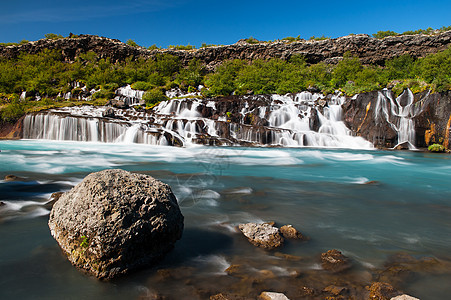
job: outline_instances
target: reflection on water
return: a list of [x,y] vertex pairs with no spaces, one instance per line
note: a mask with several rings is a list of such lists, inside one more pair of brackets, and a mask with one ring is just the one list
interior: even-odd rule
[[[244,294],[254,297],[264,290],[283,291],[292,299],[301,298],[304,292],[313,289],[319,298],[325,297],[323,289],[332,283],[354,287],[350,293],[365,293],[364,286],[379,278],[393,280],[388,270],[382,272],[389,257],[402,251],[417,259],[433,257],[441,261],[432,266],[430,262],[412,262],[403,268],[415,268],[415,275],[394,283],[404,291],[419,298],[440,299],[449,294],[451,234],[451,190],[449,186],[451,179],[450,157],[445,155],[377,151],[323,150],[313,149],[181,148],[135,145],[116,145],[85,143],[54,143],[34,141],[1,141],[0,179],[11,173],[21,177],[24,181],[0,181],[0,298],[43,299],[71,298],[110,299],[151,299],[155,293],[170,299],[207,299],[216,292]],[[108,283],[97,281],[74,269],[62,255],[47,226],[49,207],[47,202],[51,193],[68,190],[89,173],[106,168],[119,168],[151,175],[171,185],[185,217],[185,231],[172,252],[157,266]],[[254,247],[235,230],[239,223],[275,221],[277,225],[291,224],[312,239],[308,242],[288,241],[282,249],[268,252]],[[353,267],[348,273],[339,275],[330,274],[321,269],[319,254],[334,247],[353,260]]]

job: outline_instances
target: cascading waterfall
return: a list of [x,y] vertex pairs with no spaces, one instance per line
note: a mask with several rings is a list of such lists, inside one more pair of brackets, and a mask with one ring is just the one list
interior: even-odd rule
[[110,122],[101,118],[91,117],[76,117],[50,112],[31,115],[26,116],[23,123],[23,137],[26,139],[41,139],[67,141],[99,142],[114,143],[133,143],[156,144],[168,144],[164,136],[153,135],[143,130],[138,123],[130,126],[130,124],[123,122]]
[[130,85],[125,86],[127,87],[122,87],[117,89],[116,92],[116,100],[120,100],[124,101],[125,104],[130,106],[134,105],[141,104],[143,95],[144,95],[144,91],[132,89]]
[[[102,117],[105,108],[88,107],[56,109],[26,116],[24,123],[24,138],[62,140],[158,144],[186,146],[192,144],[273,146],[296,147],[326,147],[371,149],[373,144],[359,137],[354,137],[342,121],[342,105],[346,97],[336,95],[326,101],[322,95],[303,92],[295,95],[245,96],[235,101],[224,102],[220,100],[186,99],[176,99],[162,102],[151,112],[115,109],[115,118]],[[137,95],[129,92],[130,86],[120,91],[123,96],[134,97]],[[231,112],[225,111],[224,105],[229,108]]]
[[398,137],[397,145],[395,147],[402,144],[407,143],[410,150],[415,150],[415,128],[413,118],[422,111],[420,106],[416,107],[414,105],[414,95],[410,89],[406,89],[401,95],[394,99],[393,98],[389,90],[385,89],[379,92],[376,104],[375,112],[375,120],[380,122],[382,120],[386,121],[397,133]]

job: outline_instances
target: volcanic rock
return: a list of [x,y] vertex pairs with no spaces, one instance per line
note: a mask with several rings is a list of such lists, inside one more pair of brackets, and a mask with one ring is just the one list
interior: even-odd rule
[[266,249],[273,249],[282,246],[283,242],[283,238],[280,234],[279,229],[271,225],[266,223],[262,224],[250,223],[245,224],[240,224],[239,228],[241,231],[248,239],[253,245]]
[[48,210],[52,209],[52,208],[54,204],[63,194],[63,192],[54,192],[56,193],[52,193],[49,199],[49,201],[45,204],[45,208],[50,209]]
[[351,266],[348,258],[341,253],[341,252],[335,249],[331,249],[333,250],[329,250],[326,252],[321,254],[322,266],[324,269],[336,273],[343,271],[350,268]]
[[376,300],[389,300],[401,294],[401,293],[394,288],[394,287],[387,283],[383,282],[374,282],[369,288],[369,293],[370,291],[369,298],[367,299]]
[[280,228],[280,231],[284,238],[289,239],[294,239],[307,240],[308,238],[304,236],[304,235],[291,225],[285,225]]
[[19,177],[15,175],[6,175],[4,179],[6,181],[25,181],[25,178]]
[[113,108],[109,107],[107,108],[102,112],[102,116],[105,117],[114,118],[115,116],[115,112]]
[[121,170],[106,170],[90,174],[80,183],[68,192],[64,193],[54,205],[50,214],[49,227],[52,235],[56,240],[73,265],[101,279],[110,279],[117,276],[153,263],[171,249],[176,241],[181,238],[183,227],[183,216],[180,211],[177,201],[169,186],[147,175],[135,174]]

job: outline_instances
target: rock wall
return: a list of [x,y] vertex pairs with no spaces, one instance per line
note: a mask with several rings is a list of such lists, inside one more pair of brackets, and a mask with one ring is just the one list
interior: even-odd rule
[[65,60],[71,61],[80,54],[90,51],[94,51],[102,58],[109,58],[114,62],[121,61],[130,56],[149,58],[159,53],[166,53],[178,56],[185,65],[189,60],[196,58],[206,63],[208,68],[212,69],[227,59],[264,59],[275,58],[288,59],[293,55],[298,54],[303,55],[308,63],[317,63],[323,61],[327,63],[334,63],[340,60],[347,51],[359,57],[364,64],[383,64],[385,60],[405,54],[409,54],[414,57],[423,57],[428,54],[444,50],[451,44],[451,30],[437,35],[410,35],[390,37],[382,39],[377,39],[362,34],[318,41],[305,41],[264,43],[250,44],[243,42],[225,46],[215,46],[191,50],[175,50],[171,49],[155,50],[150,50],[140,47],[133,47],[114,39],[89,35],[81,35],[76,38],[67,38],[55,40],[44,39],[17,46],[0,47],[0,57],[13,58],[23,52],[35,54],[45,49],[55,49],[60,50]]

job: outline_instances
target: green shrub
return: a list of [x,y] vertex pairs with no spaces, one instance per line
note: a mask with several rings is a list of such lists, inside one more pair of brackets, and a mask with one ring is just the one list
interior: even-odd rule
[[156,45],[156,44],[154,44],[150,46],[146,49],[151,50],[161,49],[157,46]]
[[196,47],[192,45],[188,44],[189,45],[171,45],[168,47],[169,49],[182,50],[189,50],[196,49]]
[[317,37],[313,36],[310,37],[309,40],[313,40],[318,41],[330,39],[330,37],[327,37],[323,35],[321,37]]
[[259,43],[259,40],[256,39],[251,36],[252,37],[250,37],[244,40],[248,43],[251,44],[255,44]]
[[389,31],[379,31],[376,33],[372,34],[373,37],[379,39],[380,39],[390,36],[398,36],[399,34],[393,31],[387,30]]
[[110,99],[114,98],[115,94],[113,91],[110,91],[101,89],[101,90],[97,92],[92,95],[92,98],[96,100],[97,99]]
[[168,100],[168,98],[161,89],[157,88],[152,89],[152,90],[145,92],[142,99],[144,100],[146,104],[146,108],[150,108],[156,105],[162,101],[164,101]]
[[141,81],[140,81],[133,83],[131,86],[132,89],[138,90],[142,90],[146,91],[151,89],[155,87],[154,85],[147,82]]
[[126,42],[127,45],[134,47],[139,47],[139,45],[133,40],[132,39],[128,39]]
[[291,37],[291,36],[283,38],[282,41],[287,41],[289,42],[300,41],[301,39],[299,34],[297,37]]
[[45,33],[45,38],[48,39],[56,40],[57,39],[63,39],[64,37],[62,35],[58,34],[51,33],[47,33],[46,35]]
[[443,145],[437,144],[433,144],[428,147],[428,151],[433,152],[445,152],[445,147]]
[[22,104],[16,100],[11,103],[6,105],[1,108],[0,113],[2,119],[7,122],[14,122],[16,121],[25,114],[24,108]]

